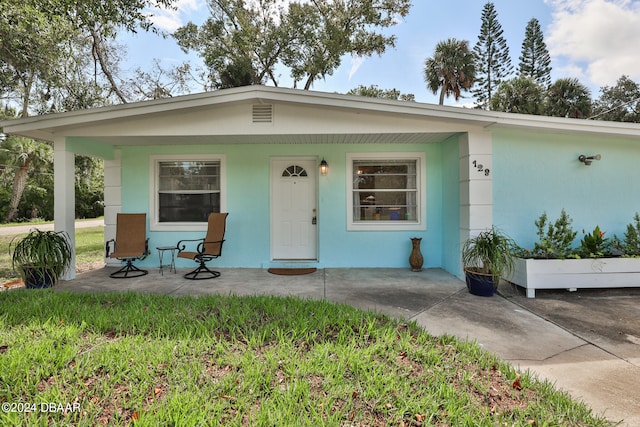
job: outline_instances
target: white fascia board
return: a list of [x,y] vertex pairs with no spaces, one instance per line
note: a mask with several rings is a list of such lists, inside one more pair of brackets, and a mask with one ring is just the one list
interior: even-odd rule
[[250,101],[262,103],[278,102],[318,106],[341,109],[355,110],[422,117],[462,123],[488,128],[505,128],[534,129],[565,133],[569,132],[640,137],[640,125],[636,124],[550,117],[496,112],[482,110],[405,101],[389,100],[350,95],[263,86],[246,86],[243,87],[126,104],[19,119],[0,122],[6,133],[35,137],[39,139],[51,140],[55,132],[62,128],[120,119],[210,106]]

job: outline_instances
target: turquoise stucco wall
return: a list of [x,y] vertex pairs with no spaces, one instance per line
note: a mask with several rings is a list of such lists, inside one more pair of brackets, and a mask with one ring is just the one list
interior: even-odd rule
[[[493,131],[493,223],[508,233],[523,247],[530,248],[536,240],[534,221],[545,211],[551,220],[556,220],[563,207],[573,219],[573,228],[579,232],[574,244],[578,245],[584,230],[589,232],[598,224],[609,238],[616,234],[621,237],[636,212],[640,212],[640,180],[636,171],[640,160],[640,141],[621,138],[547,134],[535,134],[519,132]],[[601,154],[603,159],[586,166],[577,160],[580,154],[590,155]]]
[[[354,145],[276,145],[210,145],[174,146],[122,147],[122,212],[149,212],[149,156],[168,154],[225,154],[226,160],[228,227],[223,255],[215,264],[221,267],[263,267],[270,262],[269,183],[270,158],[276,156],[314,156],[326,159],[330,166],[329,175],[319,177],[318,199],[319,265],[326,267],[409,267],[408,260],[411,249],[410,237],[422,237],[422,252],[425,259],[425,267],[442,267],[443,217],[442,144]],[[423,231],[346,231],[346,154],[350,152],[382,152],[425,152],[427,207],[427,229]],[[148,232],[152,254],[142,265],[158,265],[156,246],[175,244],[179,239],[202,237],[199,232]],[[180,260],[178,266],[192,266],[188,261]]]
[[459,142],[457,136],[449,139],[442,144],[442,186],[443,190],[442,209],[443,224],[442,225],[442,267],[453,274],[458,274],[461,270],[460,245],[460,162]]

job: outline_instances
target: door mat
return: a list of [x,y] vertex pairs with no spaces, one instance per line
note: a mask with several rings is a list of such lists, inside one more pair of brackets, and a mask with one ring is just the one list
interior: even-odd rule
[[316,268],[269,268],[268,271],[269,273],[279,275],[303,275],[312,273],[316,271]]

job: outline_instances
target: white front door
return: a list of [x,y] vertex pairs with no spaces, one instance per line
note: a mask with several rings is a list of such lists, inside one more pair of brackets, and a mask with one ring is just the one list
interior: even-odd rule
[[317,162],[315,158],[302,157],[304,158],[273,158],[271,162],[271,255],[273,260],[317,260],[316,187],[316,166]]

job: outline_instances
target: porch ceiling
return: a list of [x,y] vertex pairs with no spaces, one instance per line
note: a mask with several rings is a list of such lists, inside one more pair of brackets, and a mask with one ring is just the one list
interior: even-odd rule
[[89,136],[88,140],[97,141],[114,146],[176,145],[223,144],[420,144],[439,143],[457,134],[457,132],[439,132],[427,133],[418,132],[414,133],[383,133],[329,134],[286,134],[224,135],[146,136]]

